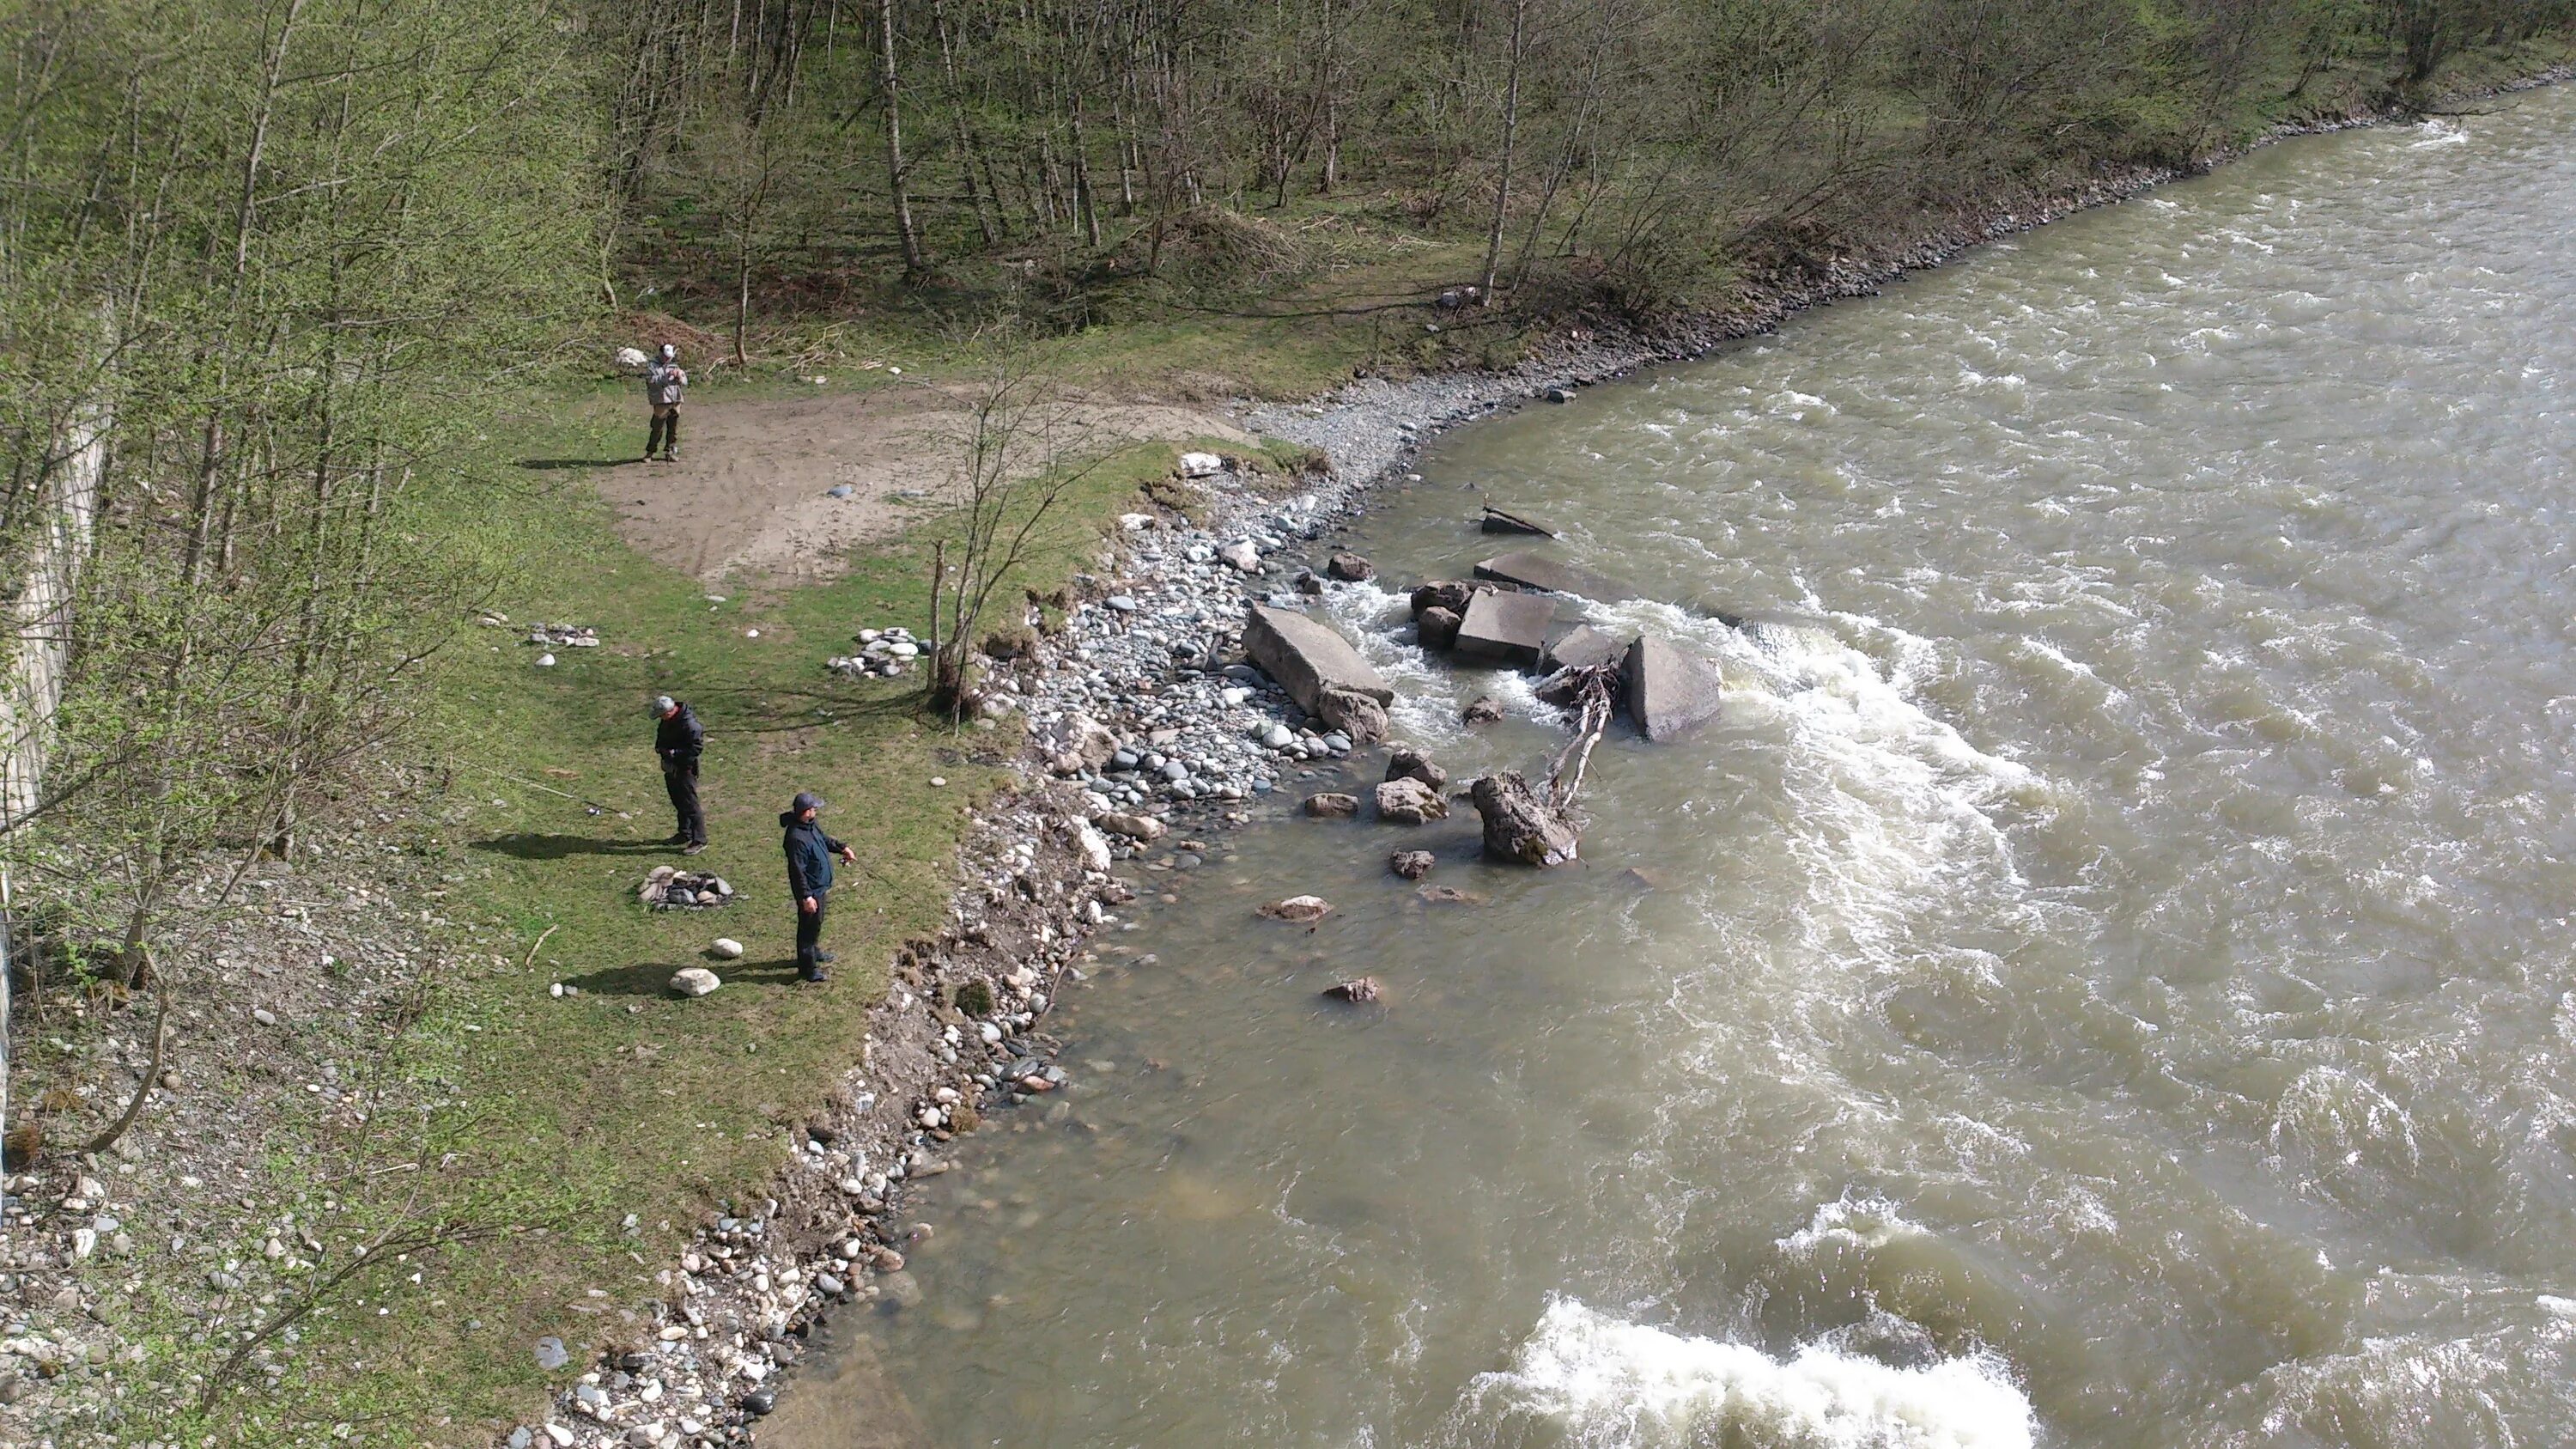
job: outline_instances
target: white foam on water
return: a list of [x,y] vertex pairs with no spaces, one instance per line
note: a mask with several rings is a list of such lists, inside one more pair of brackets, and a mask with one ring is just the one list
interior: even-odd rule
[[1873,1194],[1848,1195],[1836,1201],[1820,1204],[1806,1227],[1774,1241],[1784,1256],[1800,1261],[1811,1260],[1819,1248],[1829,1245],[1873,1250],[1901,1240],[1926,1236],[1928,1230],[1904,1217],[1894,1203]]
[[1739,1449],[2030,1449],[2036,1436],[2033,1406],[1994,1356],[1979,1353],[1904,1369],[1812,1342],[1784,1362],[1755,1348],[1624,1321],[1569,1299],[1553,1300],[1508,1369],[1472,1380],[1451,1423],[1459,1442],[1492,1442],[1492,1430],[1535,1420],[1554,1428],[1563,1441],[1590,1449],[1643,1449],[1724,1444]]

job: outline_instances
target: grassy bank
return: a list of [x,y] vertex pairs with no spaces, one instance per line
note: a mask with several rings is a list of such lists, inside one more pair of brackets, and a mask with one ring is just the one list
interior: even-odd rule
[[[477,1442],[532,1413],[606,1351],[650,1338],[666,1270],[702,1219],[764,1186],[785,1159],[787,1132],[861,1056],[867,1016],[902,940],[934,931],[946,911],[954,847],[980,802],[1004,783],[1016,726],[956,728],[926,706],[918,679],[852,681],[822,668],[866,624],[927,628],[932,520],[890,545],[863,552],[833,581],[797,588],[702,584],[626,547],[584,469],[511,466],[507,458],[606,458],[631,446],[631,400],[622,388],[566,394],[549,417],[499,435],[487,511],[456,526],[521,565],[491,604],[510,624],[470,630],[443,678],[431,738],[450,781],[423,849],[448,852],[451,918],[482,929],[454,957],[430,1010],[403,1042],[398,1068],[438,1102],[424,1159],[438,1162],[433,1201],[406,1211],[466,1229],[471,1239],[356,1275],[304,1324],[310,1349],[272,1390],[232,1393],[206,1418],[158,1426],[227,1443],[310,1444],[339,1424],[365,1442]],[[634,890],[652,864],[675,861],[644,701],[662,690],[693,703],[709,731],[702,781],[712,845],[693,865],[726,875],[742,897],[721,913],[646,912]],[[860,851],[838,894],[827,940],[842,959],[828,988],[797,987],[776,816],[800,788],[831,801],[826,824]],[[1084,566],[1145,483],[1171,475],[1177,446],[1131,447],[1084,471],[1022,580],[1046,592]],[[605,641],[539,669],[522,626],[534,620],[595,624]],[[202,1371],[209,1360],[174,1321],[152,1350],[164,1372]],[[703,1000],[671,996],[667,978],[692,963],[716,966],[727,985]],[[549,1335],[567,1345],[569,1364],[543,1370],[532,1347]],[[713,961],[703,953],[719,934],[745,944],[741,961]]]

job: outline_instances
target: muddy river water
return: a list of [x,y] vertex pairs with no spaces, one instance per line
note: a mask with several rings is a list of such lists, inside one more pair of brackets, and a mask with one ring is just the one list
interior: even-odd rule
[[[1350,534],[1393,582],[1458,574],[1493,547],[1470,523],[1483,497],[1561,523],[1563,556],[1626,577],[1656,602],[1592,608],[1594,619],[1681,638],[1722,661],[1731,692],[1720,723],[1678,745],[1613,734],[1593,763],[1582,865],[1540,874],[1478,863],[1472,810],[1425,829],[1276,818],[1220,838],[1197,867],[1136,873],[1145,895],[1054,1018],[1072,1091],[995,1117],[906,1210],[937,1230],[913,1255],[920,1305],[845,1319],[801,1395],[799,1449],[896,1442],[1037,1449],[1408,1446],[2552,1445],[2576,1442],[2576,272],[2576,89],[2556,87],[2462,119],[2287,142],[2205,177],[2007,241],[1720,354],[1450,434]],[[1429,662],[1406,642],[1401,594],[1350,584],[1328,606],[1401,690],[1395,724],[1457,775],[1538,766],[1560,733],[1517,681]],[[1429,847],[1467,903],[1428,902],[1384,866],[1399,846]],[[1313,930],[1255,919],[1253,903],[1305,891],[1339,907]],[[1337,972],[1384,980],[1383,1009],[1319,1002]],[[1491,691],[1514,717],[1471,733],[1459,704]]]

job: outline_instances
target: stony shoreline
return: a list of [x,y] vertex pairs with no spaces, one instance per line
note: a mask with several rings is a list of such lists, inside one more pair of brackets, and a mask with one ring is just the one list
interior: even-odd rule
[[[1656,335],[1596,336],[1574,329],[1510,372],[1360,380],[1314,403],[1239,407],[1246,428],[1324,449],[1336,470],[1273,497],[1240,467],[1188,469],[1207,490],[1207,518],[1195,523],[1168,509],[1127,515],[1124,534],[1056,632],[1026,657],[997,666],[993,713],[1022,713],[1031,737],[1020,791],[979,824],[964,848],[947,930],[905,948],[888,998],[874,1008],[869,1050],[795,1137],[796,1157],[758,1205],[703,1226],[682,1260],[664,1272],[669,1313],[652,1335],[606,1358],[560,1399],[548,1420],[510,1433],[510,1447],[628,1444],[654,1449],[752,1442],[808,1332],[832,1313],[879,1303],[899,1312],[920,1301],[902,1250],[929,1228],[899,1221],[903,1183],[947,1171],[940,1147],[993,1114],[1030,1109],[1067,1081],[1039,1024],[1060,990],[1083,981],[1092,934],[1123,925],[1112,909],[1134,896],[1113,869],[1168,835],[1179,853],[1202,843],[1182,837],[1243,823],[1266,797],[1280,804],[1300,772],[1353,751],[1239,660],[1246,606],[1294,592],[1297,572],[1323,567],[1322,541],[1443,429],[1772,330],[1796,311],[1874,292],[1897,275],[1938,265],[1968,248],[2147,191],[2279,139],[2383,123],[2372,113],[2285,127],[2190,169],[2131,167],[2063,189],[2012,196],[1932,225],[1899,246],[1753,282],[1738,306]],[[2497,89],[2518,91],[2570,78],[2562,66]]]

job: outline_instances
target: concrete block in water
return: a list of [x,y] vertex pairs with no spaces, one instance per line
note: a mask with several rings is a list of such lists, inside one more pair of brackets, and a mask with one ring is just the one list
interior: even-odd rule
[[1625,584],[1591,570],[1524,549],[1489,558],[1474,565],[1476,577],[1511,584],[1521,588],[1578,595],[1606,603],[1637,597],[1636,592]]
[[1324,697],[1335,692],[1365,696],[1383,705],[1392,702],[1393,690],[1333,627],[1307,614],[1261,605],[1252,605],[1243,637],[1248,659],[1272,677],[1308,712],[1321,714]]
[[1555,616],[1555,600],[1536,594],[1494,592],[1475,595],[1457,632],[1452,651],[1462,661],[1531,669],[1537,666],[1547,632]]
[[1721,674],[1715,663],[1684,651],[1655,636],[1646,635],[1631,644],[1622,663],[1622,704],[1644,735],[1651,741],[1666,742],[1679,738],[1718,716],[1721,703]]
[[1543,652],[1540,668],[1542,672],[1550,673],[1569,668],[1585,668],[1617,662],[1627,648],[1615,637],[1584,623],[1548,644]]

